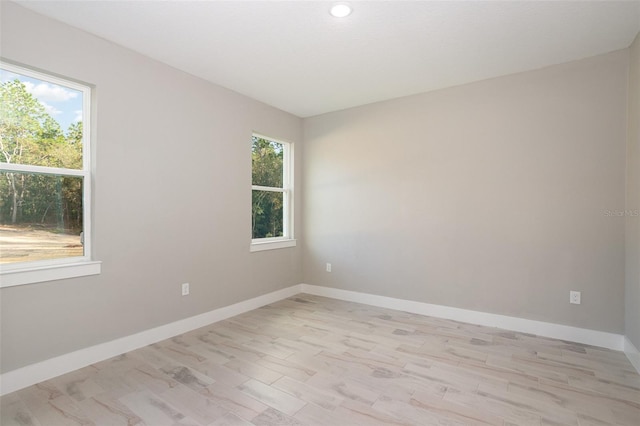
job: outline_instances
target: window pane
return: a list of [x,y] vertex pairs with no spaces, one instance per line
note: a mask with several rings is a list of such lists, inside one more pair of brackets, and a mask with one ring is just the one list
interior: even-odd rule
[[262,186],[283,188],[283,168],[284,148],[283,144],[254,136],[252,138],[252,184]]
[[82,191],[83,181],[81,177],[6,172],[1,171],[0,179],[0,263],[13,263],[70,257],[83,256],[84,252],[81,237],[83,226],[83,204]]
[[0,162],[77,169],[82,169],[82,133],[83,93],[77,90],[5,70],[0,68],[0,134],[2,141],[0,148]]
[[262,238],[281,237],[284,235],[283,229],[283,200],[284,194],[280,192],[272,192],[266,191],[252,190],[252,239]]

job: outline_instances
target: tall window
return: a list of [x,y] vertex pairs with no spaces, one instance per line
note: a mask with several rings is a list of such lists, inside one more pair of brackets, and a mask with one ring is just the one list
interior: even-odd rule
[[89,146],[90,87],[8,64],[0,63],[0,269],[3,273],[90,261],[90,206],[91,170]]
[[274,248],[280,248],[295,245],[293,238],[293,193],[292,160],[292,144],[272,139],[255,133],[252,137],[252,251]]

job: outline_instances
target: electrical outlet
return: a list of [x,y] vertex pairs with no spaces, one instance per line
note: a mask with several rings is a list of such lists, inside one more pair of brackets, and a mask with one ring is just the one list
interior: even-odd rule
[[570,291],[570,303],[573,304],[581,304],[581,292],[577,291]]
[[189,283],[183,283],[181,286],[182,297],[190,294],[190,292]]
[[332,271],[332,267],[331,263],[326,263],[326,270],[327,272],[331,272]]

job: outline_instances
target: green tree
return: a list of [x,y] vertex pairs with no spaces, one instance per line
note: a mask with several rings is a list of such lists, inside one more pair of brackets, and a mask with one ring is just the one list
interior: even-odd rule
[[[283,169],[284,151],[282,145],[276,142],[254,136],[252,140],[252,184],[256,185],[275,188],[283,188]],[[252,190],[252,238],[260,238],[277,237],[283,235],[283,193],[259,190]]]
[[[82,124],[78,123],[70,127],[66,137],[57,121],[47,114],[42,104],[28,92],[25,85],[17,79],[0,84],[0,162],[77,169],[82,167]],[[3,182],[0,186],[0,220],[5,221],[8,216],[11,224],[31,222],[53,222],[64,228],[64,223],[81,225],[82,203],[81,179],[57,176],[26,173],[4,172]]]
[[[33,96],[27,92],[26,87],[18,80],[4,82],[0,87],[0,162],[21,164],[31,163],[39,153],[39,148],[36,142],[42,133],[46,113],[43,106]],[[25,175],[8,172],[6,176],[11,194],[11,223],[16,223],[19,209],[21,206],[25,191]]]

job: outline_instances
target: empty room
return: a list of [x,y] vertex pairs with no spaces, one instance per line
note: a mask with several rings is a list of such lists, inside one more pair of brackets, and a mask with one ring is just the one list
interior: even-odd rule
[[81,425],[218,426],[227,425],[640,425],[640,1],[0,1],[0,425]]

